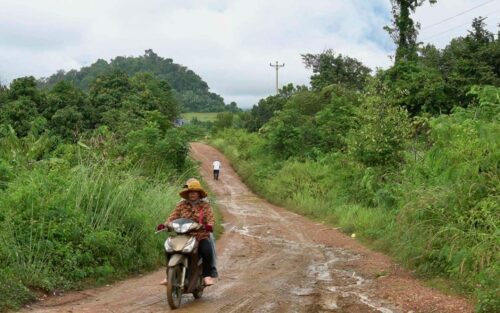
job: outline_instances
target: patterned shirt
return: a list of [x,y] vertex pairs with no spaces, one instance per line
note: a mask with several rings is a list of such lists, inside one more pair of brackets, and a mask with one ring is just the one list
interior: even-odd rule
[[[208,200],[201,199],[197,204],[193,205],[187,200],[183,200],[178,203],[174,210],[170,215],[165,224],[169,223],[176,219],[183,218],[190,219],[199,223],[200,219],[201,212],[203,211],[202,224],[210,225],[215,226],[215,218],[212,209]],[[208,239],[210,235],[208,231],[202,229],[195,231],[191,232],[192,235],[196,236],[197,240]]]

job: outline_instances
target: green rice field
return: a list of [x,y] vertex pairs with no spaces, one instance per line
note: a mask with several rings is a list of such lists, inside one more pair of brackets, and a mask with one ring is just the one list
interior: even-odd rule
[[186,113],[182,113],[181,115],[184,120],[189,121],[193,119],[193,118],[197,118],[200,121],[215,121],[217,116],[218,112],[190,112]]

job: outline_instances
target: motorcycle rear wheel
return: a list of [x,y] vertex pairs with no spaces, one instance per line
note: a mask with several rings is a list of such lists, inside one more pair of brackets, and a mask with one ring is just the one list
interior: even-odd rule
[[174,267],[168,268],[167,274],[168,278],[167,293],[167,298],[169,306],[172,310],[179,308],[181,304],[182,296],[182,286],[180,286],[182,272],[181,265],[177,265]]

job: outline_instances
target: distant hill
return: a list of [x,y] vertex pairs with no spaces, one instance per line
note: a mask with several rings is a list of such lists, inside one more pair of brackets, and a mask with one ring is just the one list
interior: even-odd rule
[[127,57],[119,56],[108,62],[102,59],[98,59],[95,63],[87,67],[83,67],[79,70],[71,70],[67,72],[61,70],[49,77],[42,78],[38,80],[38,85],[43,88],[49,88],[58,82],[63,80],[72,82],[77,86],[86,91],[97,76],[113,70],[121,70],[129,75],[133,75],[139,72],[150,72],[154,74],[156,78],[166,80],[174,91],[175,95],[185,112],[218,112],[227,110],[222,97],[216,93],[210,92],[207,83],[193,71],[184,66],[174,63],[172,59],[160,57],[150,49],[145,51],[145,55],[137,57]]

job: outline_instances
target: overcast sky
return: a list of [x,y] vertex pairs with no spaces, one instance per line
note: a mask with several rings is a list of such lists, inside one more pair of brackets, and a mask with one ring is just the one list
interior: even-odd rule
[[[302,64],[300,53],[317,53],[327,48],[359,59],[372,68],[390,66],[389,55],[394,54],[394,46],[382,27],[390,23],[390,0],[265,0],[199,0],[0,0],[0,82],[7,83],[17,77],[31,75],[36,77],[47,76],[61,69],[68,70],[92,64],[97,58],[109,59],[119,55],[136,56],[151,48],[159,55],[169,58],[194,70],[207,82],[213,91],[222,95],[226,102],[236,101],[240,107],[249,107],[260,99],[274,92],[274,71],[268,64],[277,60],[286,64],[280,71],[280,83],[308,84],[310,73]],[[500,0],[438,0],[438,4],[420,7],[415,17],[422,25],[420,39],[444,47],[450,38],[465,34],[473,16],[487,16],[490,29],[496,33],[496,25],[500,20]],[[443,22],[439,22],[470,9],[472,10]]]

